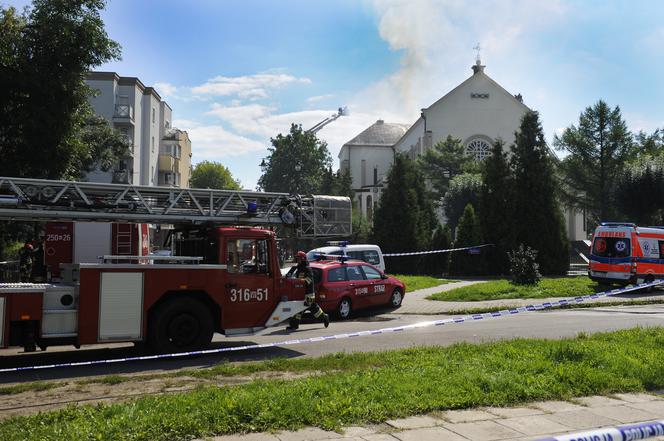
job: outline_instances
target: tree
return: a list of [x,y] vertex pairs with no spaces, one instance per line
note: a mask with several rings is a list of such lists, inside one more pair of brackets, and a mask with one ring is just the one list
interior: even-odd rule
[[272,147],[268,149],[270,154],[261,162],[262,175],[258,181],[259,188],[266,191],[309,194],[314,193],[319,193],[325,176],[332,163],[326,142],[319,140],[314,133],[303,131],[301,125],[292,124],[290,131],[286,136],[279,134],[271,140]]
[[[385,253],[396,252],[421,251],[429,248],[431,240],[431,233],[435,223],[435,217],[431,198],[425,187],[424,179],[413,161],[402,154],[398,154],[387,176],[388,186],[383,192],[377,209],[374,218],[373,241],[380,246]],[[422,259],[415,256],[391,257],[387,263],[390,271],[414,274],[423,272]]]
[[[613,110],[601,99],[593,107],[589,107],[580,115],[578,127],[573,125],[566,129],[560,137],[555,136],[554,143],[558,149],[571,153],[560,163],[567,189],[565,195],[569,202],[579,207],[585,207],[592,220],[596,223],[602,220],[609,220],[615,217],[616,213],[613,197],[616,179],[625,163],[636,156],[632,136],[623,120],[618,105]],[[539,249],[540,256],[546,251]]]
[[[0,175],[21,176],[56,179],[80,177],[83,173],[99,166],[95,159],[101,157],[105,167],[120,150],[114,142],[108,147],[109,133],[98,120],[91,119],[87,105],[87,99],[91,91],[83,82],[87,72],[105,62],[119,58],[120,46],[108,37],[99,13],[105,6],[104,0],[34,0],[31,10],[19,15],[14,8],[0,9],[0,82],[3,86],[0,93],[0,154],[3,159],[0,163]],[[99,144],[88,144],[98,139]],[[96,129],[102,130],[93,135]]]
[[[449,269],[450,253],[435,253],[426,256],[425,261],[427,274],[434,276],[440,276],[447,273]],[[438,223],[432,237],[430,248],[433,250],[442,250],[451,248],[452,243],[451,232],[448,226]]]
[[494,247],[486,249],[487,263],[487,270],[494,274],[506,274],[509,270],[509,260],[506,252],[514,248],[513,234],[514,222],[512,211],[512,191],[514,184],[503,142],[498,140],[493,144],[491,156],[485,159],[482,176],[482,184],[479,199],[479,215],[482,234],[485,242],[494,244]]
[[[467,204],[464,209],[463,214],[458,222],[458,230],[454,244],[454,248],[459,248],[481,244],[482,240],[480,223],[471,204]],[[466,251],[457,251],[452,253],[450,264],[450,275],[474,275],[481,274],[483,270],[483,262],[482,255],[478,255],[470,254],[470,250]]]
[[618,178],[616,186],[616,202],[621,212],[627,215],[629,220],[641,225],[664,224],[664,154],[655,157],[646,154],[627,166]]
[[565,226],[556,193],[557,185],[551,156],[544,137],[538,113],[531,110],[523,116],[519,130],[515,135],[515,142],[512,146],[512,154],[510,164],[514,174],[513,213],[514,242],[537,249],[541,269],[544,274],[565,274],[569,267],[569,252]]
[[465,147],[460,140],[448,135],[445,140],[441,140],[434,145],[432,149],[426,151],[418,160],[419,164],[428,180],[430,181],[434,190],[434,198],[437,200],[443,197],[447,192],[452,178],[465,172],[471,172],[476,170],[476,161],[470,156],[465,153]]
[[345,170],[338,170],[335,174],[330,166],[325,171],[322,178],[319,193],[326,195],[346,196],[352,199],[353,197],[352,182],[349,172]]
[[190,183],[192,188],[226,189],[231,190],[237,190],[241,189],[241,185],[240,181],[234,178],[227,167],[218,162],[206,161],[202,161],[194,166],[192,170]]
[[445,215],[448,220],[448,224],[455,235],[458,222],[467,204],[472,204],[474,207],[478,205],[482,184],[482,178],[480,174],[464,173],[453,178],[450,182],[449,188],[443,199],[442,203]]
[[649,135],[642,131],[635,135],[635,139],[637,146],[637,151],[639,155],[649,155],[653,156],[664,155],[664,131],[661,129],[657,129],[650,135]]

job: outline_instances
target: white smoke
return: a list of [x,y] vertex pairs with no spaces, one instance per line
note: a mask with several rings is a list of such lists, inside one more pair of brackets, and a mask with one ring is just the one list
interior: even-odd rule
[[474,46],[480,42],[482,63],[488,64],[487,73],[498,72],[510,74],[516,71],[520,63],[516,60],[530,50],[531,34],[555,24],[566,11],[559,1],[536,2],[525,0],[496,0],[476,2],[466,2],[458,0],[374,0],[371,4],[378,17],[380,35],[389,45],[390,49],[401,52],[401,64],[398,70],[372,85],[358,97],[356,105],[366,111],[380,109],[385,113],[400,115],[403,122],[412,122],[419,114],[420,108],[428,106],[453,88],[471,74],[470,68],[475,60]]

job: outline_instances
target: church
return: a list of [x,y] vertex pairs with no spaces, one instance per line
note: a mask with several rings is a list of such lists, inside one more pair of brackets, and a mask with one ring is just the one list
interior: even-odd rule
[[[466,148],[466,153],[480,162],[489,156],[492,143],[501,138],[508,148],[514,141],[514,134],[518,130],[522,116],[530,110],[524,103],[520,94],[512,95],[485,73],[485,67],[478,58],[472,68],[474,74],[427,108],[422,109],[420,117],[411,125],[389,123],[379,120],[342,146],[339,155],[340,169],[350,171],[354,191],[356,208],[371,221],[382,190],[386,184],[385,179],[396,153],[404,153],[414,159],[449,135],[462,141]],[[584,215],[576,210],[564,208],[569,240],[574,241],[587,239]]]

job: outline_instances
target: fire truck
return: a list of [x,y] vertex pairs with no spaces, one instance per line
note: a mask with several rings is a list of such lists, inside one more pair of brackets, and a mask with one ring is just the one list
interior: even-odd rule
[[274,226],[292,227],[300,238],[343,237],[351,234],[351,201],[345,197],[311,195],[305,196],[263,192],[168,188],[0,177],[0,218],[6,220],[111,222],[121,224],[175,224],[181,232],[174,243],[175,256],[101,255],[98,262],[59,265],[60,283],[0,283],[0,347],[22,346],[28,351],[62,344],[81,345],[114,342],[146,343],[155,352],[179,352],[203,348],[209,345],[215,332],[227,335],[250,334],[285,321],[306,308],[302,281],[281,277]]

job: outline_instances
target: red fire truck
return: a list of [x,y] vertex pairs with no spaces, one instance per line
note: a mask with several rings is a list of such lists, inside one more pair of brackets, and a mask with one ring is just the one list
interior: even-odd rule
[[0,347],[23,346],[28,350],[59,344],[79,345],[110,342],[145,342],[156,352],[175,352],[203,348],[209,344],[215,331],[228,335],[246,334],[279,324],[305,309],[303,284],[297,280],[281,278],[275,232],[264,227],[275,225],[293,226],[300,237],[339,237],[351,234],[351,207],[349,198],[328,196],[301,196],[278,193],[164,188],[0,177],[0,218],[16,220],[112,222],[121,223],[166,223],[176,225],[184,232],[175,241],[176,256],[141,256],[109,255],[100,257],[100,262],[60,265],[60,283],[32,284],[0,284]]

